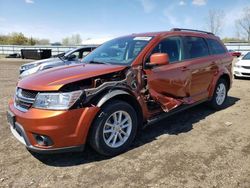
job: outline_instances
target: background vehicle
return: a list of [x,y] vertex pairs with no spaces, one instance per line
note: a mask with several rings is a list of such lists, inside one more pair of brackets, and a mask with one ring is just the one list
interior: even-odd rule
[[231,79],[232,57],[218,37],[209,32],[185,29],[172,29],[171,31],[154,33],[135,34],[114,39],[103,44],[83,59],[84,64],[66,67],[59,67],[26,77],[18,82],[15,97],[9,104],[8,120],[13,134],[31,150],[38,152],[72,151],[82,150],[87,141],[98,152],[104,155],[116,155],[126,150],[133,141],[138,130],[151,123],[206,101],[215,109],[223,109],[226,103],[227,93],[231,86]]
[[55,67],[64,65],[68,65],[73,64],[80,63],[81,59],[97,47],[98,46],[84,46],[86,47],[75,48],[77,49],[70,50],[64,53],[61,53],[57,55],[52,58],[41,60],[36,61],[22,65],[20,68],[20,78],[22,78],[31,74],[44,70]]
[[235,63],[233,70],[234,76],[235,78],[242,77],[250,77],[250,52],[247,53],[247,54],[242,57],[239,61]]
[[241,52],[237,52],[233,50],[228,50],[232,56],[236,57],[240,57],[241,56]]

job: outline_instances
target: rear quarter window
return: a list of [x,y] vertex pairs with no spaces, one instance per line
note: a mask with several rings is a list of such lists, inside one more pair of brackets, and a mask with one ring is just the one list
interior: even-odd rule
[[224,47],[219,41],[212,39],[207,39],[208,44],[211,52],[211,54],[215,55],[218,54],[223,54],[227,52],[227,51]]
[[203,38],[199,37],[192,37],[186,36],[188,37],[184,37],[185,41],[185,54],[184,59],[190,59],[204,57],[209,55],[209,51],[208,46],[206,42]]

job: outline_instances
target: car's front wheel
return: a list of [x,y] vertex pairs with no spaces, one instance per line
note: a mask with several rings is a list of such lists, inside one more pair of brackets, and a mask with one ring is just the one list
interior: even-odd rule
[[115,101],[111,101],[104,106],[101,111],[97,116],[90,130],[90,134],[89,139],[90,145],[98,152],[104,155],[109,156],[113,156],[118,154],[126,150],[134,139],[137,129],[137,116],[135,111],[133,107],[129,104],[125,102],[117,100],[113,100]]

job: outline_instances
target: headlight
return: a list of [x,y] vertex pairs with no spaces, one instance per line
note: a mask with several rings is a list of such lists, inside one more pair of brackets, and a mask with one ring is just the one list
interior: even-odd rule
[[241,68],[241,66],[236,64],[233,66],[236,68]]
[[61,93],[38,93],[38,94],[33,105],[34,108],[46,109],[55,110],[66,110],[70,108],[79,98],[83,92],[80,90],[77,91]]

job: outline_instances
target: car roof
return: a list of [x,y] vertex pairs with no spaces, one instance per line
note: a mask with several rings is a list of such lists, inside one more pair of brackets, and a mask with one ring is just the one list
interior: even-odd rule
[[156,37],[161,37],[169,35],[180,34],[178,35],[193,36],[209,38],[218,39],[220,38],[216,36],[213,33],[205,31],[197,30],[187,29],[183,29],[175,28],[168,31],[153,32],[139,33],[134,33],[128,36],[141,37],[147,37],[151,36]]

